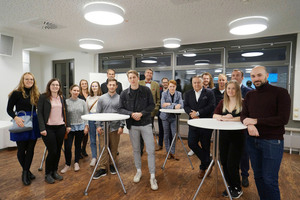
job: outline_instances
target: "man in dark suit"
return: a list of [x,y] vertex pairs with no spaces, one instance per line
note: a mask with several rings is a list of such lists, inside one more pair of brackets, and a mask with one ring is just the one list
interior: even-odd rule
[[[240,164],[242,180],[242,186],[244,187],[248,187],[249,185],[249,181],[248,179],[249,175],[248,170],[249,172],[249,156],[246,147],[248,145],[245,145],[244,151],[242,156]],[[241,88],[242,98],[245,98],[246,94],[250,91],[253,89],[248,87],[243,85],[242,82],[243,78],[244,79],[243,73],[244,72],[238,69],[234,69],[232,72],[231,80],[235,80],[239,83]],[[247,131],[244,131],[245,135],[247,135]]]
[[[185,93],[184,110],[188,114],[190,119],[203,118],[211,118],[215,107],[215,98],[212,90],[203,87],[203,80],[198,76],[193,76],[192,83],[193,89]],[[210,143],[212,132],[212,130],[200,128],[189,126],[188,141],[189,146],[201,161],[199,174],[198,177],[200,179],[204,177],[206,169],[207,169],[210,163]],[[201,146],[198,145],[200,140]],[[207,174],[210,175],[211,171]]]
[[[111,69],[108,69],[107,72],[107,78],[106,82],[102,83],[101,86],[101,90],[103,94],[107,93],[108,91],[107,85],[108,83],[108,79],[114,79],[115,77],[115,70]],[[122,84],[119,82],[117,82],[118,87],[117,88],[116,93],[120,95],[123,89],[122,88]]]

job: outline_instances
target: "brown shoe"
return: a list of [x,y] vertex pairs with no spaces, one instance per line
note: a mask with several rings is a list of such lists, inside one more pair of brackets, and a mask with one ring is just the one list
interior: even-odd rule
[[171,154],[170,152],[171,159],[173,159],[177,161],[179,161],[179,159],[175,154]]
[[215,163],[213,163],[213,164],[209,171],[207,175],[208,177],[210,175],[213,169]]
[[169,154],[167,159],[172,159],[171,154]]
[[200,169],[198,176],[199,179],[202,179],[203,178],[205,174],[205,170],[202,170]]
[[163,147],[159,145],[157,147],[156,145],[155,151],[158,151],[162,150]]

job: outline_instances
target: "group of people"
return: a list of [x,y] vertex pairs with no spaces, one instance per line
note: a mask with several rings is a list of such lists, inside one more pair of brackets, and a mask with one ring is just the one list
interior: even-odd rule
[[[281,199],[278,184],[278,174],[283,153],[283,143],[284,125],[288,123],[291,103],[290,97],[286,89],[270,85],[267,80],[268,74],[265,67],[257,66],[251,72],[251,80],[257,90],[252,90],[242,84],[243,72],[237,69],[233,70],[231,80],[227,82],[227,77],[223,74],[218,75],[218,86],[214,87],[212,76],[207,72],[191,78],[192,89],[183,94],[176,90],[177,84],[176,80],[161,79],[162,86],[160,90],[159,84],[152,80],[153,70],[148,68],[145,72],[145,80],[139,81],[138,71],[128,70],[127,75],[130,86],[122,92],[122,85],[115,78],[115,71],[110,68],[107,72],[107,81],[101,85],[96,81],[92,82],[88,92],[88,81],[82,80],[79,85],[73,85],[70,89],[70,98],[66,99],[62,94],[61,82],[57,79],[52,79],[48,82],[45,93],[40,96],[33,74],[28,72],[23,75],[18,86],[9,96],[7,111],[19,126],[23,127],[23,120],[14,113],[23,110],[30,114],[33,109],[33,130],[17,134],[11,133],[11,140],[16,141],[18,148],[18,159],[23,169],[22,178],[24,185],[29,185],[35,177],[30,171],[30,167],[37,138],[41,135],[49,153],[46,160],[45,180],[48,184],[64,178],[57,173],[63,141],[66,164],[60,173],[66,173],[70,168],[72,155],[71,150],[73,141],[75,137],[75,155],[74,170],[78,172],[80,156],[86,154],[85,147],[81,145],[83,139],[89,132],[92,155],[90,165],[95,166],[97,159],[97,149],[104,145],[103,130],[103,124],[99,122],[82,120],[81,116],[90,113],[117,113],[129,115],[130,119],[110,122],[109,144],[113,158],[116,159],[120,137],[126,124],[133,150],[133,154],[136,172],[132,182],[139,183],[142,176],[142,164],[141,159],[145,143],[147,155],[151,189],[157,191],[158,185],[155,176],[155,150],[162,150],[164,139],[166,152],[170,151],[168,159],[180,160],[175,152],[175,143],[170,147],[171,142],[176,133],[176,122],[174,114],[159,112],[159,108],[172,109],[184,109],[190,119],[205,118],[213,118],[223,121],[240,121],[247,126],[247,130],[227,131],[221,131],[220,138],[220,159],[232,198],[239,198],[243,193],[241,186],[248,187],[249,154],[258,192],[261,199]],[[212,130],[189,126],[188,139],[188,145],[200,160],[198,178],[203,178],[210,163],[210,147]],[[106,175],[109,170],[112,175],[117,173],[109,158],[108,151],[104,150],[100,165],[93,178],[97,179]],[[153,133],[153,124],[155,115],[158,115],[159,129],[159,145],[155,148]],[[226,189],[222,196],[228,196]],[[96,144],[98,134],[100,144]],[[242,182],[239,172],[241,168]]]

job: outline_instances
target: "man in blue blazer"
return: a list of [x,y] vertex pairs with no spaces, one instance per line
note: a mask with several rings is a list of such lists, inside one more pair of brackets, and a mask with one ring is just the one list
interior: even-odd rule
[[[215,98],[212,90],[203,88],[203,80],[198,76],[193,76],[192,83],[193,89],[185,93],[184,110],[188,114],[190,119],[203,118],[211,118],[215,107]],[[212,132],[212,130],[208,129],[199,128],[191,126],[189,126],[188,141],[189,146],[201,161],[199,175],[198,173],[198,178],[204,178],[205,172],[208,167],[210,163],[210,143]],[[198,145],[200,140],[201,146]],[[212,172],[210,171],[208,175]]]
[[[248,145],[245,145],[244,151],[242,156],[240,164],[242,180],[242,186],[244,187],[248,187],[249,185],[249,181],[248,179],[249,175],[248,170],[249,172],[249,156],[246,147]],[[252,88],[247,87],[242,84],[242,80],[244,79],[243,73],[244,72],[238,69],[234,69],[232,72],[231,80],[235,80],[239,83],[241,88],[242,98],[246,98],[245,97],[247,93],[248,92],[252,90]],[[247,134],[247,130],[243,133]]]

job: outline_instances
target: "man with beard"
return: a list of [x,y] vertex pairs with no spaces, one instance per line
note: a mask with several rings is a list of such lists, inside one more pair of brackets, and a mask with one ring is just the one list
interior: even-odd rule
[[280,199],[280,193],[278,185],[278,175],[283,154],[283,135],[285,131],[284,125],[288,123],[290,114],[291,100],[287,90],[286,89],[270,85],[267,80],[269,74],[267,72],[265,67],[261,66],[257,66],[250,72],[251,79],[256,89],[248,92],[245,98],[241,115],[241,120],[247,127],[249,135],[247,138],[247,145],[252,167],[253,168],[255,181],[258,192],[261,199],[270,199],[275,200]]

